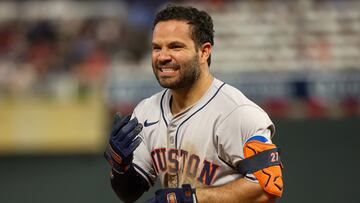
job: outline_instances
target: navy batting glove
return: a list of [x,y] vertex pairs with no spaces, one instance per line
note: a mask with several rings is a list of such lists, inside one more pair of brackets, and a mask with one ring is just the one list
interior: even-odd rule
[[141,131],[143,127],[141,123],[138,123],[138,119],[134,118],[130,120],[131,116],[129,115],[120,120],[120,114],[116,114],[115,119],[114,125],[109,139],[109,150],[104,153],[105,158],[109,161],[115,171],[119,173],[123,173],[127,171],[132,162],[133,156],[133,151],[138,147],[141,142],[141,138],[138,135]]
[[155,197],[154,197],[146,202],[147,203],[197,203],[196,194],[196,192],[194,188],[193,190],[189,184],[185,184],[181,186],[183,187],[181,188],[170,188],[157,190],[155,193]]

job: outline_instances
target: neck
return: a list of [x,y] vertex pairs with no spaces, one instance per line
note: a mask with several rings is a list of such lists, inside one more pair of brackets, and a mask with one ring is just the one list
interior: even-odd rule
[[208,72],[204,72],[196,82],[189,87],[180,89],[172,90],[172,94],[171,111],[174,116],[187,108],[191,106],[201,99],[202,96],[204,95],[211,85],[213,80],[213,76]]

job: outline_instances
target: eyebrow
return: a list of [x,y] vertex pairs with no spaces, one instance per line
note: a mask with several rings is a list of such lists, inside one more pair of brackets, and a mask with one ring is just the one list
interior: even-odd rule
[[155,43],[152,43],[152,47],[160,47],[160,45]]
[[[170,42],[169,45],[170,46],[178,45],[185,46],[185,43],[178,41],[172,41],[174,42]],[[161,46],[159,44],[152,42],[152,46]]]
[[172,42],[168,45],[173,46],[175,45],[180,46],[178,45],[182,46],[185,46],[185,43],[179,42],[180,41],[176,41]]

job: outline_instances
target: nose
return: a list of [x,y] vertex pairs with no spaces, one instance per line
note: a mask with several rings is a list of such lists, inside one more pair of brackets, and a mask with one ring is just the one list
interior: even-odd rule
[[164,63],[170,62],[171,60],[171,55],[169,54],[167,50],[162,49],[159,54],[158,57],[159,62]]

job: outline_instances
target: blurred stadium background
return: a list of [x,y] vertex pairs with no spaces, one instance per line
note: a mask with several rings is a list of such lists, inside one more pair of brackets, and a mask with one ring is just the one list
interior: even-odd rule
[[[130,113],[139,100],[160,90],[150,68],[150,43],[153,13],[167,0],[79,1],[69,0],[41,1],[16,0],[12,1],[0,1],[0,203],[27,202],[33,203],[52,202],[119,202],[110,188],[108,176],[110,168],[102,157],[114,112]],[[282,149],[286,190],[282,199],[278,201],[287,203],[314,202],[336,203],[341,202],[360,202],[357,192],[359,179],[356,175],[360,169],[359,157],[360,123],[360,0],[208,0],[198,1],[176,1],[186,4],[190,4],[209,11],[213,17],[216,31],[211,70],[215,76],[237,87],[263,107],[271,116],[277,127],[277,133],[274,139]],[[154,188],[137,202],[142,202],[153,194]]]

